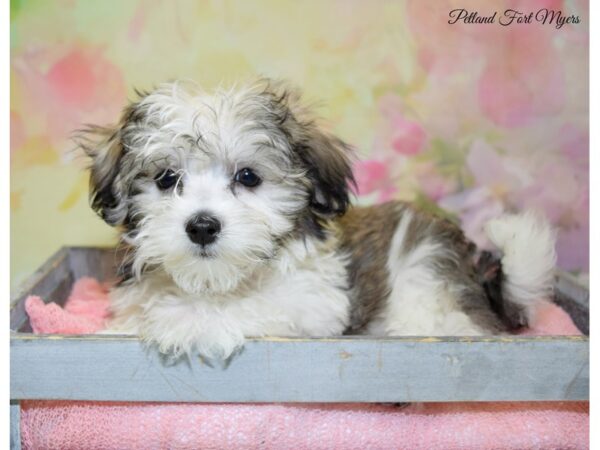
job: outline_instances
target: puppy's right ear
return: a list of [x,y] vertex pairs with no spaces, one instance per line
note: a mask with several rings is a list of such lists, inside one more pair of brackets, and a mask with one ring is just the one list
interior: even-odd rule
[[91,159],[90,170],[90,185],[89,197],[91,206],[107,224],[115,226],[122,224],[127,215],[127,207],[124,189],[120,174],[121,161],[124,153],[121,138],[121,127],[107,127],[89,126],[75,133],[74,139],[81,150]]

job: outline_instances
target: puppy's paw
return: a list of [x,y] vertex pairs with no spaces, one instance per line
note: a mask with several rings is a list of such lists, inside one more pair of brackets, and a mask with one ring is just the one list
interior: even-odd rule
[[241,334],[220,330],[216,331],[212,330],[185,330],[175,327],[168,329],[160,327],[146,328],[141,331],[140,337],[148,344],[157,348],[160,353],[169,360],[174,361],[186,356],[190,358],[200,357],[210,365],[214,362],[227,363],[234,354],[242,349],[244,344],[244,338]]

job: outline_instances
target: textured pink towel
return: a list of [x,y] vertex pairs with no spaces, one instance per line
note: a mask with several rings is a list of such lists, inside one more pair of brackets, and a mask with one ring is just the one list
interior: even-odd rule
[[25,305],[33,332],[37,334],[49,333],[62,334],[92,334],[103,329],[105,325],[105,321],[109,315],[109,302],[107,286],[101,285],[97,280],[90,278],[81,278],[74,285],[70,296],[66,302],[64,309],[55,303],[45,304],[39,296],[29,296],[26,300]]
[[[374,404],[245,404],[157,404],[45,401],[25,401],[22,406],[21,429],[24,449],[296,449],[300,450],[337,449],[444,449],[589,449],[589,402],[434,403],[410,405],[402,409],[393,406]],[[76,283],[64,310],[55,304],[45,304],[37,297],[29,297],[25,304],[35,333],[90,333],[102,329],[108,313],[108,300],[105,287],[92,279],[82,279]],[[526,334],[580,334],[566,313],[556,306],[548,303],[539,314],[539,320]]]

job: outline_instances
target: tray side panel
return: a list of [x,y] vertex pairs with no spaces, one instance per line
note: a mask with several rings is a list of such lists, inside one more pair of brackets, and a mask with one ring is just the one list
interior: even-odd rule
[[222,402],[374,402],[588,400],[589,379],[588,342],[586,337],[554,338],[474,338],[446,339],[428,338],[362,339],[250,340],[240,354],[234,357],[226,367],[217,363],[210,365],[198,358],[169,365],[152,349],[146,349],[138,339],[105,336],[94,338],[13,339],[11,346],[11,399],[53,399],[119,401]]
[[21,415],[20,406],[19,402],[12,402],[11,400],[10,407],[10,450],[20,450],[22,446],[21,445]]
[[103,282],[115,282],[117,270],[123,255],[114,248],[92,247],[68,247],[69,261],[69,266],[75,280],[84,277],[93,277]]

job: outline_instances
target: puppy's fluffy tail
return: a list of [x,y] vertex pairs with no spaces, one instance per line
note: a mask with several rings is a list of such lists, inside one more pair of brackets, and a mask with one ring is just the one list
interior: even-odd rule
[[552,291],[556,259],[555,244],[556,236],[555,232],[547,221],[531,212],[520,214],[508,214],[487,222],[485,229],[488,238],[501,252],[501,270],[497,271],[494,286],[501,291],[490,296],[490,285],[486,286],[492,306],[510,328],[516,328],[529,325],[535,314],[536,307],[541,300],[548,298]]

